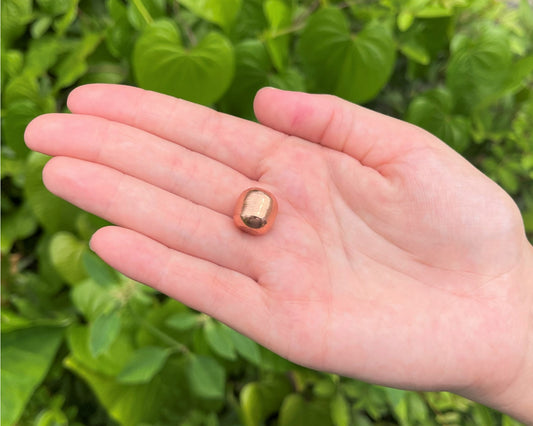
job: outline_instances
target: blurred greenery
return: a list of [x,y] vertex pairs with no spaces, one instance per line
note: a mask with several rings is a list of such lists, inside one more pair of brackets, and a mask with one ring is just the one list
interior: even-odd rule
[[93,82],[132,84],[192,100],[231,114],[253,119],[252,100],[256,90],[266,85],[295,90],[331,93],[421,126],[440,137],[508,191],[520,206],[529,237],[533,236],[533,11],[529,1],[461,0],[4,0],[1,4],[2,147],[1,151],[2,207],[2,425],[277,425],[451,425],[519,425],[508,417],[450,393],[408,392],[371,385],[334,375],[316,372],[291,364],[224,325],[117,273],[88,250],[88,238],[105,222],[47,193],[40,178],[47,157],[29,151],[23,143],[23,131],[30,120],[41,113],[66,111],[65,100],[72,87]]

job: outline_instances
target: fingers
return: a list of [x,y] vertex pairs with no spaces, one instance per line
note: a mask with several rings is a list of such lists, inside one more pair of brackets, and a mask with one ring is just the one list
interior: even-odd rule
[[[65,157],[54,157],[46,166],[43,172],[43,181],[50,191],[72,203],[115,224],[137,231],[169,247],[210,261],[222,266],[253,276],[256,271],[253,265],[261,262],[254,262],[251,238],[236,229],[231,218],[196,204],[127,175],[101,165]],[[255,248],[270,244],[268,235],[253,243]]]
[[26,144],[32,149],[53,156],[66,156],[99,163],[117,170],[216,211],[228,215],[232,214],[236,197],[241,191],[256,183],[235,170],[216,161],[154,135],[132,127],[98,117],[75,114],[47,114],[37,118],[28,125],[25,135]]
[[271,88],[264,88],[258,92],[254,104],[255,113],[259,121],[265,125],[284,133],[302,138],[350,155],[366,166],[376,168],[393,160],[404,153],[430,144],[432,139],[423,130],[404,122],[367,109],[330,95],[316,95],[278,90]]
[[271,151],[282,136],[278,132],[252,122],[217,112],[209,108],[157,93],[127,86],[99,84],[77,87],[70,95],[68,101],[69,108],[73,113],[94,115],[133,126],[178,144],[191,150],[205,155],[225,164],[253,179],[259,178],[257,168],[263,158]]
[[210,262],[173,250],[158,242],[134,231],[118,227],[105,227],[96,232],[91,241],[91,248],[106,262],[134,280],[145,283],[197,310],[204,312],[249,335],[259,336],[259,331],[267,321],[262,289],[255,281],[239,273],[222,267]]

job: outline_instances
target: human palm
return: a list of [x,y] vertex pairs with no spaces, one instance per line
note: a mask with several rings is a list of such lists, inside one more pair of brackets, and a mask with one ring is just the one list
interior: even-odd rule
[[[524,235],[520,214],[511,199],[496,185],[440,141],[421,129],[331,97],[263,89],[256,99],[256,114],[263,125],[231,117],[176,99],[124,86],[92,85],[76,89],[68,101],[73,114],[43,115],[27,127],[26,140],[31,148],[57,157],[45,167],[44,182],[52,192],[118,225],[98,230],[90,245],[107,262],[128,275],[217,318],[292,361],[308,366],[397,387],[424,389],[449,389],[466,395],[501,392],[521,366],[513,354],[524,352],[528,342],[526,322],[532,292],[520,283],[525,269],[523,253],[532,250]],[[236,229],[231,218],[236,199],[244,188],[260,186],[276,195],[280,209],[272,231],[263,236],[251,236]]]

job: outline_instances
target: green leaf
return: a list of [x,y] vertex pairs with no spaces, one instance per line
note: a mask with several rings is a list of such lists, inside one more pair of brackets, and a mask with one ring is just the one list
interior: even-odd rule
[[72,205],[50,193],[44,186],[42,179],[42,170],[49,157],[38,153],[31,153],[28,157],[26,165],[26,180],[24,190],[25,196],[33,212],[47,232],[54,233],[60,230],[73,231],[76,217],[79,214],[80,210]]
[[2,255],[8,253],[11,249],[13,243],[18,240],[26,238],[33,234],[37,228],[37,221],[35,217],[32,213],[27,204],[25,204],[13,211],[2,215],[1,249]]
[[269,53],[273,64],[278,71],[283,71],[287,65],[289,53],[289,46],[290,38],[288,34],[283,34],[282,30],[290,26],[291,22],[291,9],[281,0],[267,0],[264,4],[264,12],[269,24],[269,31],[265,33],[267,49]]
[[165,20],[156,22],[146,28],[135,44],[133,56],[133,67],[137,82],[141,87],[206,105],[211,104],[220,98],[229,86],[233,77],[234,67],[234,60],[233,49],[229,41],[220,33],[212,32],[207,35],[193,48],[188,50],[183,47],[179,33],[174,23]]
[[23,64],[24,60],[24,56],[22,52],[18,50],[13,50],[4,51],[1,58],[2,76],[2,81],[5,82],[4,73],[7,77],[11,78],[19,74],[22,69]]
[[47,14],[54,16],[66,13],[68,9],[71,2],[70,0],[37,0],[37,5],[38,3],[40,9]]
[[260,88],[268,85],[268,75],[271,70],[271,62],[267,51],[263,43],[258,40],[245,40],[237,45],[235,49],[236,63],[235,77],[233,82],[226,95],[222,100],[226,111],[235,115],[251,119],[254,117],[253,106],[253,100],[256,93]]
[[421,424],[426,424],[428,421],[428,407],[423,397],[415,392],[406,393],[409,404],[409,421]]
[[504,164],[499,166],[496,170],[496,179],[502,186],[506,191],[512,194],[517,194],[520,185],[519,183],[518,176]]
[[237,15],[237,17],[231,31],[231,38],[234,42],[257,39],[267,26],[266,18],[264,14],[263,5],[263,0],[247,0],[242,3],[240,11]]
[[118,300],[112,296],[108,287],[101,286],[91,279],[88,279],[75,286],[71,292],[71,298],[74,305],[85,317],[88,321],[93,321],[101,315],[114,309],[118,303]]
[[126,6],[119,0],[107,0],[107,7],[113,20],[107,28],[105,40],[107,46],[111,54],[117,58],[128,57],[130,56],[133,49],[134,37],[132,37],[133,28],[129,21]]
[[168,424],[168,415],[172,418],[189,410],[191,401],[185,389],[177,384],[185,382],[184,364],[178,361],[173,363],[167,362],[163,370],[149,383],[133,385],[117,383],[115,378],[98,372],[93,369],[97,364],[84,364],[74,357],[68,356],[64,363],[66,367],[75,373],[87,383],[109,415],[119,424],[124,425],[159,424]]
[[395,46],[389,26],[376,22],[370,23],[357,34],[350,34],[348,20],[339,9],[327,8],[318,12],[309,19],[300,39],[299,50],[302,60],[313,77],[315,86],[313,90],[322,91],[340,96],[350,101],[361,103],[367,102],[375,97],[388,81],[394,67],[395,55]]
[[219,323],[213,320],[210,320],[205,323],[204,329],[204,333],[206,340],[215,353],[224,358],[230,360],[236,360],[236,353],[232,338],[226,330],[226,328]]
[[201,18],[219,25],[223,28],[227,30],[231,27],[241,7],[241,0],[226,0],[222,1],[218,0],[178,0],[179,3],[186,7],[192,12]]
[[69,284],[74,285],[85,279],[87,275],[81,261],[83,252],[87,249],[86,244],[77,239],[73,234],[65,231],[61,231],[54,234],[50,242],[49,250],[51,262],[57,271]]
[[493,24],[480,25],[476,35],[457,34],[453,39],[451,45],[451,54],[446,73],[446,85],[453,93],[459,112],[469,112],[474,109],[494,92],[499,90],[506,82],[508,74],[511,70],[512,58],[509,43],[508,33],[502,28]]
[[[165,14],[166,0],[134,0],[127,3],[127,17],[132,26],[137,29],[143,29],[146,25],[152,23],[156,19],[162,18]],[[115,10],[118,9],[114,4]]]
[[414,15],[409,11],[401,11],[397,18],[397,25],[401,32],[408,30],[410,28],[414,21]]
[[52,17],[48,16],[42,16],[32,23],[31,27],[31,31],[30,29],[31,34],[34,39],[37,39],[43,36],[49,28],[52,23]]
[[200,322],[201,315],[193,312],[185,311],[187,312],[179,312],[170,316],[166,321],[165,324],[169,327],[173,328],[180,331],[185,331],[190,330],[196,327]]
[[6,333],[22,329],[25,329],[33,327],[64,327],[69,325],[71,321],[69,318],[58,316],[55,318],[48,318],[44,317],[40,318],[34,318],[30,319],[20,314],[9,310],[9,308],[3,308],[1,314],[1,322],[2,332]]
[[452,25],[452,20],[448,18],[439,18],[437,19],[418,19],[412,23],[408,30],[399,34],[397,42],[402,53],[410,59],[423,65],[428,65],[440,55],[448,48],[449,42],[448,34]]
[[410,59],[418,63],[423,65],[427,65],[430,63],[431,59],[426,49],[422,45],[416,44],[412,42],[408,42],[400,45],[400,49],[403,54]]
[[212,357],[191,355],[189,359],[189,366],[187,370],[187,375],[190,387],[194,394],[198,397],[208,399],[220,399],[224,398],[225,392],[226,373],[222,366]]
[[409,409],[407,397],[399,401],[393,408],[394,415],[396,419],[398,419],[400,425],[404,426],[408,426],[409,424]]
[[350,412],[350,408],[348,403],[345,397],[341,393],[337,393],[330,402],[331,417],[335,426],[347,426],[351,425]]
[[529,80],[533,74],[533,54],[519,59],[512,64],[511,69],[506,78],[498,90],[494,90],[490,95],[489,93],[477,107],[480,108],[488,107],[496,101],[507,95],[513,94],[517,92],[527,85]]
[[416,17],[421,18],[434,18],[449,17],[453,15],[453,8],[436,5],[429,5],[416,13]]
[[131,337],[123,333],[118,335],[116,339],[112,342],[108,350],[96,357],[91,354],[90,345],[90,326],[86,325],[73,325],[68,329],[67,336],[67,341],[71,356],[79,362],[96,373],[114,377],[123,369],[127,362],[132,356],[134,352],[131,341]]
[[225,111],[238,116],[250,119],[254,119],[253,104],[253,100],[257,91],[261,88],[267,86],[275,87],[286,90],[305,91],[305,86],[304,75],[298,70],[293,68],[289,68],[278,74],[273,72],[270,58],[265,45],[258,40],[246,40],[235,47],[236,56],[236,71],[233,83],[221,102]]
[[7,105],[6,111],[2,111],[3,115],[2,120],[2,144],[10,148],[17,158],[25,158],[29,151],[24,142],[24,133],[25,129],[31,120],[43,112],[34,102],[26,100],[22,100]]
[[85,211],[79,211],[79,213],[76,217],[75,226],[75,233],[80,236],[80,239],[87,241],[89,241],[94,233],[101,228],[110,225],[109,222],[97,216],[92,214]]
[[325,8],[313,15],[309,19],[302,33],[299,45],[299,53],[307,68],[313,77],[315,86],[313,90],[322,91],[340,96],[352,102],[363,103],[373,99],[386,84],[392,73],[395,61],[395,45],[389,25],[373,22],[365,26],[358,34],[350,34],[348,21],[342,12],[335,8]]
[[243,387],[239,396],[242,418],[243,422],[245,426],[253,426],[261,424],[269,417],[273,414],[279,411],[281,405],[284,399],[291,391],[291,384],[287,378],[271,378],[259,382],[249,383]]
[[332,377],[328,376],[316,382],[313,387],[313,395],[314,395],[320,398],[331,398],[336,392],[337,386],[331,378]]
[[242,389],[239,396],[243,426],[253,426],[261,424],[265,417],[262,402],[262,395],[258,383],[247,383]]
[[5,91],[3,94],[3,100],[7,105],[11,106],[17,102],[22,101],[30,101],[36,105],[38,104],[40,97],[38,80],[34,74],[25,69],[24,71],[18,75],[13,77],[6,86]]
[[75,42],[72,46],[69,53],[58,63],[54,70],[58,77],[53,88],[56,90],[72,85],[87,72],[88,68],[87,57],[95,51],[102,39],[101,35],[97,33],[87,33],[80,39]]
[[320,401],[312,402],[308,402],[299,394],[291,394],[286,397],[280,410],[278,422],[279,426],[328,426],[333,425],[327,403],[321,403]]
[[295,68],[287,68],[286,70],[278,74],[269,74],[269,85],[283,90],[300,91],[306,91],[306,86],[303,74],[299,70]]
[[119,278],[117,272],[113,268],[108,265],[95,254],[87,250],[82,252],[82,262],[85,270],[92,279],[98,284],[104,287],[109,286],[117,282],[118,282]]
[[114,311],[102,313],[90,325],[90,330],[89,347],[92,356],[96,358],[101,354],[106,352],[113,343],[120,332],[121,326],[121,319],[118,311],[114,309]]
[[2,39],[2,51],[11,45],[13,41],[23,34],[27,25],[32,19],[32,6],[33,0],[26,0],[8,1],[6,0],[1,2],[1,17]]
[[68,7],[66,11],[63,16],[55,20],[53,26],[57,35],[63,35],[64,33],[70,26],[74,21],[77,15],[78,10],[78,6],[79,0],[68,0]]
[[261,365],[261,353],[258,346],[254,341],[238,332],[226,326],[226,330],[229,335],[238,354],[248,361],[257,366]]
[[518,60],[512,65],[512,72],[509,73],[506,81],[504,87],[508,92],[513,92],[523,87],[525,82],[527,78],[531,78],[533,74],[533,55],[529,55]]
[[285,372],[295,366],[292,363],[286,359],[267,349],[261,346],[259,348],[261,356],[261,366],[264,370],[268,371],[279,372]]
[[280,0],[266,0],[263,5],[264,13],[270,28],[275,31],[282,29],[290,25],[291,21],[291,11],[284,1]]
[[396,389],[392,388],[385,387],[383,388],[387,396],[389,403],[393,409],[405,398],[406,392],[405,390]]
[[33,40],[30,44],[26,57],[25,70],[32,75],[39,76],[49,70],[57,61],[59,55],[63,48],[62,43],[60,43],[56,37],[44,37],[37,40]]
[[1,386],[3,390],[1,401],[1,423],[7,425],[16,424],[26,404],[35,390],[44,379],[56,354],[62,339],[63,331],[57,328],[47,327],[36,327],[23,329],[2,334],[1,357]]
[[454,105],[452,96],[449,91],[442,89],[436,89],[427,92],[415,98],[409,106],[406,117],[408,121],[427,130],[460,152],[464,151],[470,144],[470,123],[467,117],[459,115],[452,114]]
[[137,350],[127,363],[124,368],[117,377],[118,383],[131,384],[138,384],[150,382],[156,374],[160,372],[171,352],[168,348],[164,348],[153,346],[146,346]]

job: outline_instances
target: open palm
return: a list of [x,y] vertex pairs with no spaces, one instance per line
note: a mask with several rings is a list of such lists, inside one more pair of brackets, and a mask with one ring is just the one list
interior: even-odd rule
[[[90,245],[106,261],[124,273],[222,321],[291,360],[307,366],[398,387],[425,389],[446,389],[477,396],[502,392],[522,366],[513,354],[525,352],[531,291],[520,284],[524,271],[523,253],[532,250],[526,240],[519,212],[510,198],[497,186],[439,140],[418,128],[331,97],[263,89],[255,100],[259,125],[180,100],[126,86],[92,85],[75,89],[68,101],[73,114],[55,114],[39,117],[28,126],[26,140],[30,148],[55,156],[44,169],[44,183],[55,194],[118,225],[98,230]],[[236,199],[244,188],[260,186],[276,195],[280,209],[272,231],[256,238],[238,230],[231,219]]]

